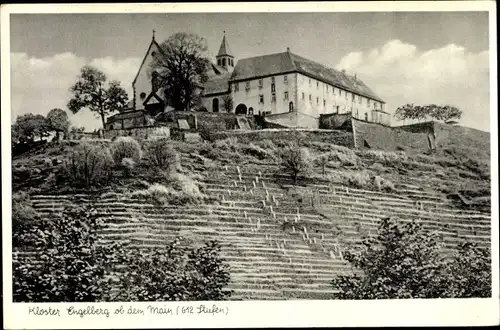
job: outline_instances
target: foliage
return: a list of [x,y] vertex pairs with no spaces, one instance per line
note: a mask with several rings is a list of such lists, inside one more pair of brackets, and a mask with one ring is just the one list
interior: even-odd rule
[[374,179],[374,185],[377,190],[395,191],[395,187],[393,183],[389,180],[383,178],[379,176],[375,176]]
[[65,174],[71,179],[70,183],[76,186],[82,185],[88,188],[103,183],[107,182],[111,179],[114,163],[111,154],[107,148],[103,148],[87,143],[81,143],[81,144],[70,150],[63,164]]
[[121,164],[124,174],[125,177],[129,177],[132,173],[135,168],[136,164],[135,160],[131,158],[123,158],[121,162]]
[[229,94],[227,94],[222,97],[222,108],[228,113],[232,112],[234,105],[234,101],[231,95]]
[[20,116],[18,116],[15,123],[11,126],[12,138],[12,142],[27,143],[33,143],[36,138],[41,140],[45,137],[49,136],[50,128],[49,122],[47,120],[44,116],[38,114],[36,115],[31,113]]
[[123,110],[126,106],[128,99],[127,94],[118,81],[110,81],[107,88],[105,85],[107,79],[105,74],[94,67],[86,65],[81,70],[76,82],[71,88],[72,97],[67,106],[74,114],[85,108],[95,113],[100,117],[104,128],[105,124],[105,117],[113,112]]
[[56,132],[56,140],[59,141],[59,136],[61,132],[65,134],[68,132],[70,123],[69,122],[67,113],[63,110],[58,108],[53,108],[55,109],[50,110],[48,114],[47,115],[47,120],[50,128]]
[[[394,219],[386,218],[381,221],[377,236],[365,238],[362,247],[354,251],[346,251],[343,257],[362,273],[339,276],[332,281],[333,288],[341,290],[335,297],[342,299],[386,299],[409,298],[443,298],[448,297],[491,296],[490,276],[488,265],[489,263],[486,252],[479,253],[469,245],[463,246],[452,261],[448,261],[440,255],[438,237],[434,231],[430,233],[423,230],[420,224],[412,222],[399,226]],[[472,281],[477,284],[471,286]]]
[[408,160],[408,157],[404,151],[391,152],[379,150],[360,150],[358,153],[363,156],[371,159],[375,162],[377,162],[383,165],[393,166],[399,164]]
[[172,204],[181,205],[189,203],[197,203],[206,198],[206,196],[201,193],[196,182],[191,177],[178,173],[174,173],[168,176],[168,181],[166,185],[155,183],[151,185],[145,190],[138,190],[132,193],[132,197],[143,198],[147,200],[151,200],[156,203],[161,205]]
[[428,116],[433,118],[439,120],[446,122],[453,119],[461,119],[462,111],[455,107],[448,105],[440,106],[433,104],[422,106],[410,104],[405,105],[397,108],[395,112],[395,117],[400,120],[409,119],[423,119]]
[[12,195],[12,232],[13,246],[22,246],[26,244],[27,239],[23,238],[23,233],[25,229],[30,227],[38,221],[39,221],[39,216],[33,206],[28,194],[24,192],[20,192]]
[[175,150],[172,146],[172,141],[168,138],[159,138],[151,141],[145,146],[146,155],[152,165],[162,169],[170,169],[174,168],[179,161],[179,156]]
[[229,298],[230,292],[223,289],[228,285],[230,278],[228,265],[224,263],[220,256],[220,245],[214,241],[208,242],[203,247],[191,248],[181,245],[178,239],[161,248],[152,250],[133,250],[129,252],[129,260],[126,275],[123,279],[117,299],[121,301],[166,301],[221,300]]
[[207,70],[210,62],[208,58],[207,51],[208,50],[205,39],[193,34],[180,32],[173,35],[161,44],[162,54],[157,55],[152,64],[152,68],[153,74],[157,75],[159,82],[159,87],[164,88],[165,98],[174,109],[179,110],[188,110],[199,105],[200,101],[199,89],[208,79]]
[[311,163],[311,158],[309,152],[307,148],[302,148],[296,143],[291,143],[283,149],[280,154],[281,164],[284,170],[289,173],[293,181],[295,185],[299,174],[305,174],[310,171]]
[[124,137],[119,137],[112,143],[111,148],[111,153],[116,164],[120,164],[124,158],[131,158],[135,163],[139,162],[142,156],[142,152],[140,144],[133,138],[129,136]]
[[106,276],[113,266],[122,263],[124,254],[123,249],[118,243],[108,246],[96,245],[98,230],[103,224],[89,209],[67,209],[53,220],[42,220],[25,229],[24,235],[31,238],[32,247],[39,254],[36,262],[19,258],[13,258],[13,299],[17,302],[86,302],[103,301],[109,293],[112,284]]

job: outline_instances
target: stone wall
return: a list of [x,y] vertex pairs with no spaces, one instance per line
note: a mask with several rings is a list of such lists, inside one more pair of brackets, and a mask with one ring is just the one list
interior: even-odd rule
[[157,137],[170,137],[170,128],[165,126],[147,126],[145,127],[139,127],[126,129],[110,130],[104,130],[103,133],[104,138],[109,139],[113,139],[122,136],[130,136],[136,139],[141,140]]
[[236,138],[240,143],[249,143],[266,139],[269,139],[274,141],[279,140],[288,141],[292,141],[293,137],[296,133],[294,132],[301,132],[306,135],[308,142],[321,142],[344,146],[353,148],[354,144],[353,133],[348,131],[334,130],[306,129],[262,129],[264,130],[244,131],[229,131],[214,133],[213,136],[216,140],[232,137]]

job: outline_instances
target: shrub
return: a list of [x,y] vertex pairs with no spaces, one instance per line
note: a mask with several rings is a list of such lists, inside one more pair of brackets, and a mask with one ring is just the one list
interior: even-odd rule
[[394,184],[390,181],[379,176],[375,176],[374,179],[374,185],[377,190],[395,191],[395,187]]
[[162,248],[147,251],[134,249],[129,252],[126,274],[122,279],[116,300],[123,301],[191,301],[200,300],[207,301],[228,299],[231,292],[225,289],[230,280],[229,267],[220,256],[220,245],[215,241],[211,241],[198,248],[188,247],[180,244],[180,240],[176,239]]
[[376,162],[372,164],[371,169],[375,171],[380,173],[381,172],[385,172],[386,170],[386,168],[381,164],[377,162]]
[[129,176],[130,176],[134,169],[136,165],[135,161],[131,158],[123,158],[121,164],[122,167],[124,171],[124,175],[128,177]]
[[172,146],[171,144],[171,140],[167,138],[160,138],[149,142],[146,146],[146,150],[147,156],[152,165],[164,169],[170,169],[174,168],[179,162],[179,156]]
[[294,184],[296,184],[299,174],[305,174],[309,172],[311,163],[311,158],[309,152],[307,148],[301,148],[297,143],[291,143],[282,150],[280,156],[281,164],[286,172],[288,172],[293,180]]
[[34,224],[39,220],[39,215],[34,208],[28,194],[24,192],[20,192],[12,195],[12,229],[13,245],[17,247],[31,245],[31,239],[23,234],[26,228],[28,228]]
[[268,150],[274,150],[276,147],[275,143],[270,139],[262,139],[259,144],[261,148]]
[[403,225],[399,225],[392,219],[387,218],[382,220],[376,237],[365,238],[362,246],[355,250],[345,252],[344,257],[355,269],[360,270],[361,274],[341,275],[332,281],[333,288],[341,290],[334,296],[341,299],[386,299],[409,298],[448,298],[471,297],[491,297],[491,278],[489,258],[486,252],[480,252],[468,245],[461,248],[450,263],[439,254],[440,244],[435,233],[430,233],[422,229],[421,225],[414,222]]
[[106,300],[111,288],[111,284],[106,277],[116,265],[122,264],[123,258],[126,252],[117,242],[110,246],[96,245],[97,232],[103,224],[89,209],[67,209],[55,219],[39,221],[25,230],[24,235],[34,237],[34,246],[38,254],[37,262],[32,262],[18,258],[13,258],[13,300],[17,302],[90,302]]
[[120,164],[124,158],[131,158],[134,162],[138,163],[142,156],[142,152],[140,144],[132,137],[119,137],[111,144],[111,153],[116,164]]
[[69,176],[71,184],[78,186],[83,185],[87,187],[98,185],[111,179],[114,163],[111,154],[107,148],[102,148],[85,142],[70,150],[66,159],[63,164],[66,175]]
[[408,160],[407,154],[403,151],[391,152],[387,152],[379,150],[367,150],[365,151],[360,151],[361,154],[367,156],[371,158],[376,162],[378,162],[384,165],[390,165],[388,166],[399,164]]
[[348,172],[342,173],[342,178],[344,182],[344,184],[353,186],[359,188],[363,188],[365,189],[371,186],[371,180],[370,176],[368,172],[364,170],[365,171]]
[[180,205],[190,203],[196,203],[207,197],[201,193],[195,181],[188,176],[178,173],[174,173],[169,177],[169,181],[167,186],[157,183],[150,185],[146,190],[139,190],[132,193],[132,196],[147,199],[162,205],[169,204],[178,204]]
[[238,148],[238,140],[234,137],[231,137],[220,140],[215,141],[215,147],[223,150],[228,151],[236,152]]
[[240,149],[242,149],[242,153],[245,154],[252,156],[260,160],[269,159],[274,159],[274,155],[272,151],[273,150],[266,150],[252,143],[251,142],[248,146],[244,146]]

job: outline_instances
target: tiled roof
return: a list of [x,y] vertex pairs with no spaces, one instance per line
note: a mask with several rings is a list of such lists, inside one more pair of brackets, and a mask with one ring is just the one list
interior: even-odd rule
[[305,58],[289,52],[278,53],[239,60],[230,79],[233,81],[250,79],[263,76],[267,76],[292,72],[298,72],[324,82],[347,90],[351,92],[383,102],[385,102],[379,97],[359,79]]
[[230,72],[225,74],[221,75],[215,75],[209,78],[209,79],[204,85],[203,95],[217,94],[224,93],[229,91],[229,85],[228,83],[231,76]]

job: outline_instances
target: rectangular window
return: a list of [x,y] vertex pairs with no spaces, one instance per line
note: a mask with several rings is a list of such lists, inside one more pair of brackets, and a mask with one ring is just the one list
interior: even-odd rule
[[286,90],[286,92],[284,92],[284,100],[288,100],[289,98],[289,94]]
[[317,105],[319,105],[319,97],[317,97]]
[[342,96],[342,90],[339,90],[339,96]]
[[332,87],[332,94],[335,94],[335,88]]
[[317,89],[319,89],[319,82],[317,82]]
[[265,95],[261,94],[259,96],[259,104],[264,104],[264,96]]
[[309,79],[309,85],[311,85],[311,79]]
[[275,79],[273,76],[271,79],[271,83],[274,84],[275,83]]
[[304,100],[305,96],[304,92],[303,94],[302,92],[302,100]]
[[348,92],[345,92],[345,98],[347,101],[348,97]]
[[250,81],[246,82],[245,89],[248,90],[250,89],[250,82],[248,82]]
[[235,83],[234,88],[235,92],[238,92],[239,90],[239,83]]
[[310,103],[312,101],[312,97],[310,93],[309,95],[309,99]]
[[289,82],[287,80],[287,75],[284,75],[284,83],[285,83]]
[[271,96],[271,102],[274,102],[272,103],[276,102],[276,94],[273,92]]
[[259,79],[259,88],[263,88],[263,79]]
[[354,102],[356,98],[356,96],[354,93],[352,96],[352,101]]
[[326,106],[326,100],[323,100],[323,106]]
[[275,90],[275,85],[273,82],[271,85],[271,92],[273,92],[274,93],[276,89]]

